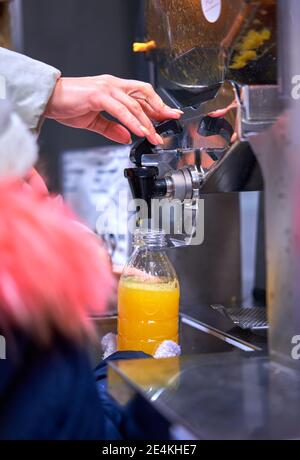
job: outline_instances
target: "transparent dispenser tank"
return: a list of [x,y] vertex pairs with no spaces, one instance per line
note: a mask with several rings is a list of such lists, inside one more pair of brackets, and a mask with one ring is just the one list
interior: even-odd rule
[[167,242],[164,233],[157,231],[137,230],[134,239],[134,251],[120,278],[118,296],[118,349],[140,351],[154,355],[157,348],[164,340],[171,340],[178,343],[179,306],[179,283],[174,269],[166,254]]
[[226,80],[233,80],[239,83],[250,84],[275,84],[277,80],[277,17],[277,0],[148,0],[146,9],[147,31],[147,39],[156,41],[156,49],[152,52],[152,56],[165,78],[176,85],[192,91],[200,90],[204,87],[216,85]]

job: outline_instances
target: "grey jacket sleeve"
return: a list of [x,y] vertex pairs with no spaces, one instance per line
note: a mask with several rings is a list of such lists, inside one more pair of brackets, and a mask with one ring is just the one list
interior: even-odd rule
[[1,83],[5,88],[1,90],[12,103],[14,108],[30,130],[38,130],[43,119],[44,111],[54,89],[57,80],[61,74],[57,69],[18,53],[0,48],[0,79]]

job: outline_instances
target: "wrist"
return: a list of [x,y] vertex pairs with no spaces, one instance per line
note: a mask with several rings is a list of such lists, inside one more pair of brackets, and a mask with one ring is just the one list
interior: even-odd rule
[[55,119],[57,110],[57,102],[59,99],[59,94],[61,93],[61,89],[63,82],[63,77],[59,77],[57,80],[51,95],[45,109],[44,116],[46,118]]

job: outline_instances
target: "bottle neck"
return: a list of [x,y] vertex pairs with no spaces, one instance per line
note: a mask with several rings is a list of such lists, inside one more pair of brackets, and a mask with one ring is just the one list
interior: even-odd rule
[[142,248],[143,246],[145,249],[160,250],[166,249],[168,245],[167,243],[167,239],[166,235],[164,231],[156,230],[139,229],[135,232],[133,245],[137,248],[138,247]]

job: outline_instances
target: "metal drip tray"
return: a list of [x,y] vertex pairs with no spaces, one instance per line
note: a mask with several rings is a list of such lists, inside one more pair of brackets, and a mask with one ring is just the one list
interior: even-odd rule
[[222,305],[212,305],[212,308],[232,320],[234,324],[245,330],[257,331],[266,330],[269,328],[266,312],[266,309],[261,307],[245,308],[226,308]]

